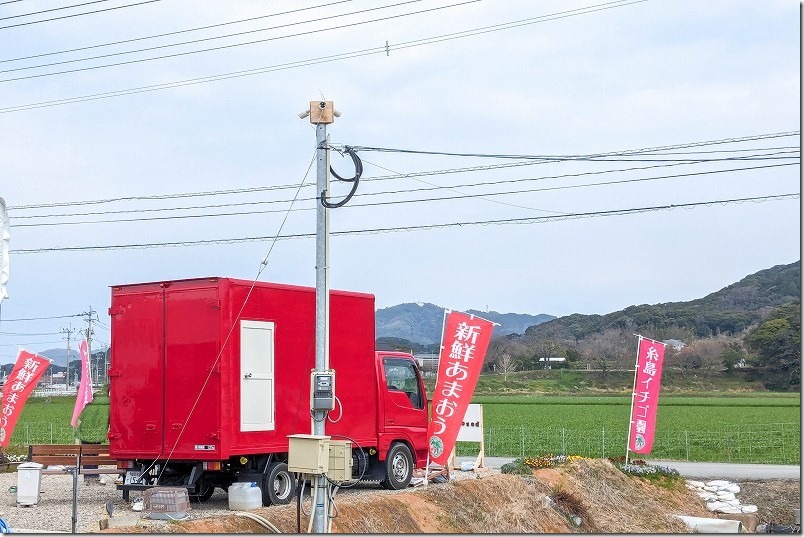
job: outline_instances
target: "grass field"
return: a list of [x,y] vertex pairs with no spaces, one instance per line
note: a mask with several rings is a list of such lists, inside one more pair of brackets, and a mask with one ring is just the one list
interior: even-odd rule
[[[656,438],[651,457],[679,460],[744,462],[798,464],[800,459],[800,394],[782,394],[777,396],[749,397],[699,397],[665,396],[661,398],[657,416]],[[483,404],[487,455],[514,456],[559,453],[593,456],[617,456],[625,454],[631,401],[630,396],[585,397],[567,396],[476,396],[472,402]],[[460,445],[459,453],[471,452],[472,445]]]
[[[679,460],[783,463],[798,464],[800,460],[800,394],[743,394],[737,396],[714,392],[692,397],[688,396],[662,395],[658,409],[656,439],[651,457]],[[516,456],[566,453],[589,456],[618,456],[624,454],[631,401],[630,396],[615,395],[603,396],[498,396],[476,395],[472,402],[483,404],[487,456]],[[69,424],[75,399],[71,397],[54,397],[49,399],[31,398],[26,405],[12,437],[8,452],[21,454],[31,443],[73,443],[73,429]],[[467,454],[477,451],[477,446],[460,444],[458,453]]]

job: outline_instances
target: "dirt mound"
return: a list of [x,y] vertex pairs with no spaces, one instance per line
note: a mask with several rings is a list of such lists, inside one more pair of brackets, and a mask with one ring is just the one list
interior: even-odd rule
[[[700,498],[685,487],[682,479],[653,483],[641,478],[624,474],[608,461],[581,459],[550,469],[536,470],[530,477],[492,473],[473,479],[462,480],[393,494],[340,495],[336,498],[337,514],[331,529],[338,533],[668,533],[690,532],[673,514],[711,517]],[[264,533],[263,529],[254,521],[234,515],[175,522],[159,532],[188,533]],[[252,512],[268,519],[283,532],[296,532],[296,506],[289,505],[257,509]],[[148,532],[148,527],[110,529],[106,532]],[[308,518],[302,515],[301,528],[305,532]]]

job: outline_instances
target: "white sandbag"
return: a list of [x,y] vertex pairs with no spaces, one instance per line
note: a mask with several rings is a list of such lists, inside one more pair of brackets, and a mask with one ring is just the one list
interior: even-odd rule
[[742,505],[741,508],[741,512],[744,513],[755,513],[759,510],[758,509],[756,505]]
[[722,490],[733,493],[739,493],[741,490],[739,485],[737,484],[731,484],[731,485],[722,489]]
[[712,492],[717,492],[718,490],[718,488],[714,486],[712,486],[706,485],[708,486],[704,486],[703,489],[704,490]]
[[706,482],[707,487],[708,486],[719,487],[726,485],[728,485],[732,484],[728,481],[722,480],[714,480],[712,481]]
[[741,508],[733,506],[727,505],[716,510],[716,512],[728,514],[738,514],[742,513],[742,512]]
[[728,507],[728,505],[723,502],[715,501],[711,502],[707,502],[706,506],[708,510],[715,512],[724,507]]
[[734,500],[736,496],[735,495],[734,493],[728,492],[718,492],[717,495],[720,501],[725,501]]
[[724,503],[735,507],[739,507],[740,505],[740,501],[736,498],[732,500],[724,500]]

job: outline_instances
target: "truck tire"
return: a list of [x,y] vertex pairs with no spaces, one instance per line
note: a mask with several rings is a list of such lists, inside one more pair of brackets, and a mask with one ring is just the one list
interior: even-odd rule
[[287,464],[279,462],[274,462],[269,465],[268,470],[264,477],[262,488],[263,505],[282,505],[290,503],[296,497],[296,483],[294,477],[288,470]]
[[201,503],[207,501],[211,498],[214,493],[214,485],[209,484],[202,482],[197,485],[196,490],[201,492],[198,494],[189,494],[189,500]]
[[409,449],[404,443],[394,443],[388,452],[385,463],[385,478],[381,483],[382,487],[391,490],[398,490],[408,486],[412,478],[413,470],[413,459]]

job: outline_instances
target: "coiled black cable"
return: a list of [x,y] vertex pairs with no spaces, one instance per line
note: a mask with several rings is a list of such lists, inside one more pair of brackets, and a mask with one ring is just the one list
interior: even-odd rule
[[343,152],[338,152],[348,154],[352,159],[355,169],[355,175],[351,178],[346,178],[342,177],[330,166],[330,173],[337,179],[344,182],[351,182],[352,186],[351,190],[344,199],[338,202],[334,203],[327,201],[326,196],[326,191],[321,192],[320,196],[320,200],[323,206],[327,208],[339,208],[348,203],[356,192],[361,177],[363,172],[363,167],[361,159],[359,158],[355,149],[349,146],[344,146]]

